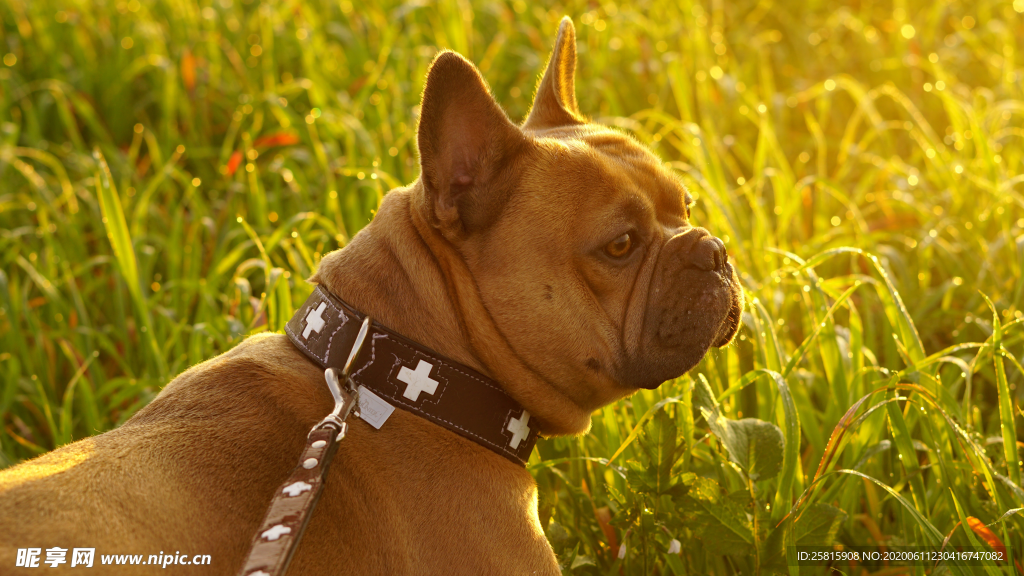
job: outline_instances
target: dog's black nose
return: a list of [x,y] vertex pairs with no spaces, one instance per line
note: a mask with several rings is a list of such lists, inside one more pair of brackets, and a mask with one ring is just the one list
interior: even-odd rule
[[723,241],[713,236],[705,229],[697,227],[689,230],[672,238],[669,243],[678,243],[677,248],[686,268],[694,268],[705,271],[722,271],[727,263],[727,253]]

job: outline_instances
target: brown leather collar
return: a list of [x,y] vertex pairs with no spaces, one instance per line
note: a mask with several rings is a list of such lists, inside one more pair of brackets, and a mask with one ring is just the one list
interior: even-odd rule
[[[352,379],[359,387],[359,417],[379,429],[384,425],[396,405],[476,442],[525,467],[539,434],[528,412],[504,392],[500,384],[473,369],[438,354],[374,322],[370,328],[367,345],[351,369]],[[322,368],[333,367],[341,370],[365,316],[319,285],[286,325],[285,331],[295,345]]]

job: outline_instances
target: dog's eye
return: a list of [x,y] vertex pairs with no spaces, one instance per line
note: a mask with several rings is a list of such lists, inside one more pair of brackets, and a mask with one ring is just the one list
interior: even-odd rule
[[633,244],[632,233],[626,233],[616,238],[605,247],[605,250],[608,255],[616,258],[620,258],[628,254],[632,248]]

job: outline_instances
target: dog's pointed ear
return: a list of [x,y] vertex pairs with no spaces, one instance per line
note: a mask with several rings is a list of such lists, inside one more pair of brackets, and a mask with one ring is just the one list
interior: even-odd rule
[[524,125],[524,129],[539,129],[585,123],[585,119],[579,111],[576,100],[575,91],[576,45],[575,30],[571,19],[567,16],[562,19],[551,56],[544,74],[539,83],[532,108]]
[[451,239],[464,236],[486,228],[499,216],[513,186],[515,160],[526,148],[528,140],[518,126],[511,122],[492,96],[479,72],[473,64],[455,52],[445,51],[438,55],[430,66],[423,94],[418,131],[418,140],[425,207],[432,223]]

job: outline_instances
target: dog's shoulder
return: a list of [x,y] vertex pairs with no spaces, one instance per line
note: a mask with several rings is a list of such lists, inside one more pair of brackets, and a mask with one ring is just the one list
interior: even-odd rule
[[328,412],[333,404],[320,369],[299,352],[283,334],[258,334],[247,338],[231,350],[191,367],[168,383],[154,400],[125,423],[125,427],[178,420],[191,421],[206,419],[220,419],[228,416],[246,420],[284,417],[310,425]]

